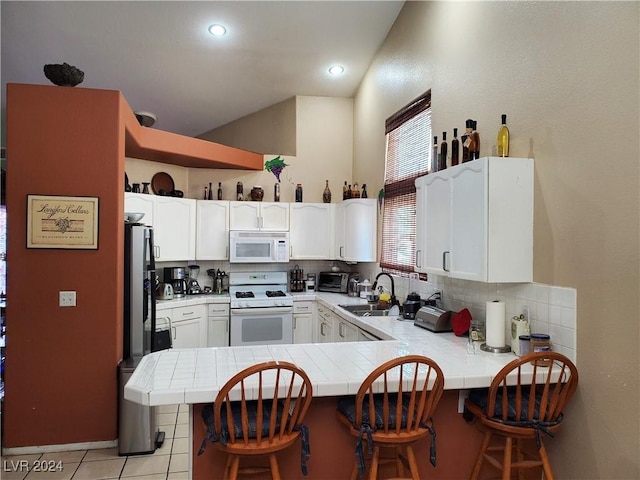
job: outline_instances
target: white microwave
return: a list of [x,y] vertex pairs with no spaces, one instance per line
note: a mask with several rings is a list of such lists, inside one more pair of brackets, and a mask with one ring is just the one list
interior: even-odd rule
[[289,262],[289,232],[235,231],[230,231],[230,257],[229,261],[232,263],[284,263]]

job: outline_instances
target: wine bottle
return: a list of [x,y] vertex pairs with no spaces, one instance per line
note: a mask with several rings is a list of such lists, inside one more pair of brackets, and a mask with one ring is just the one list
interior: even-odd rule
[[468,162],[471,158],[470,150],[469,148],[472,138],[472,134],[473,120],[467,119],[465,123],[465,133],[462,137],[463,152],[462,153],[462,163]]
[[362,190],[361,198],[368,198],[368,196],[366,188],[366,184],[363,184],[362,189]]
[[458,165],[459,161],[459,141],[457,137],[457,128],[453,128],[453,138],[451,142],[451,166],[453,166]]
[[303,188],[301,183],[298,183],[296,187],[295,194],[295,201],[298,202],[302,202],[303,200]]
[[204,194],[203,199],[206,200],[207,200],[208,196],[208,190],[206,185],[204,188]]
[[274,185],[274,202],[280,202],[280,183],[278,182],[277,181]]
[[218,200],[222,200],[223,199],[222,196],[223,196],[222,193],[221,182],[219,182],[218,187],[217,194],[217,198]]
[[351,199],[353,194],[353,193],[350,183],[348,186],[347,195],[347,199]]
[[348,190],[347,181],[344,182],[343,191],[343,200],[345,200],[349,198],[348,195]]
[[433,172],[437,172],[439,168],[438,153],[438,143],[437,136],[434,136],[434,138],[432,148],[431,170]]
[[331,203],[331,191],[329,187],[328,180],[326,180],[326,185],[323,194],[323,203]]
[[497,140],[497,153],[499,157],[509,157],[509,130],[506,124],[506,114],[502,114],[502,124],[498,131]]
[[441,145],[440,146],[440,152],[439,165],[438,170],[443,170],[447,168],[448,145],[446,138],[446,132],[443,132]]
[[480,137],[478,132],[477,131],[477,121],[473,120],[473,131],[472,133],[474,146],[473,155],[472,159],[476,159],[480,158]]

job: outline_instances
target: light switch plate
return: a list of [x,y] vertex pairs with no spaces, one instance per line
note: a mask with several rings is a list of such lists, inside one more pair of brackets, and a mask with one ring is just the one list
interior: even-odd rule
[[76,291],[59,291],[59,306],[64,307],[76,307]]

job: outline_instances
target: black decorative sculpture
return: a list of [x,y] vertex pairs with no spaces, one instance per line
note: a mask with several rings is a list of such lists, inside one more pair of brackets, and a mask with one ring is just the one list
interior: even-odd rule
[[44,65],[44,75],[54,84],[60,86],[75,86],[81,83],[84,79],[84,72],[77,68],[66,63],[61,64],[48,64]]

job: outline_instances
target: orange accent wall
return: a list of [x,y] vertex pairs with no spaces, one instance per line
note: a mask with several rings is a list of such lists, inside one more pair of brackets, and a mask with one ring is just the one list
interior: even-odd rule
[[[213,151],[227,153],[226,148],[212,143],[204,147],[194,140],[163,132],[146,135],[120,92],[67,87],[9,84],[7,88],[7,209],[8,215],[7,266],[6,355],[3,447],[15,447],[115,440],[117,436],[117,365],[122,357],[124,158],[138,148],[143,159],[145,152],[164,152],[161,160],[171,164],[175,158],[184,156],[201,165]],[[26,203],[28,194],[99,197],[99,248],[95,250],[26,249]],[[238,163],[234,168],[262,169],[262,155],[242,151],[237,159],[214,157],[209,166]],[[64,290],[77,291],[77,307],[58,307],[58,292]],[[176,142],[177,152],[171,153],[171,139]]]

